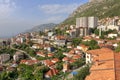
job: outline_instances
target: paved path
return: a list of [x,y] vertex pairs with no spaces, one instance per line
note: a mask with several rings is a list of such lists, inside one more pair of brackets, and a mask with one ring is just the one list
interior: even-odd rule
[[18,49],[14,48],[11,44],[10,47],[12,49],[14,49],[20,52],[25,53],[25,55],[26,55],[32,60],[36,60],[36,58],[32,57],[25,51]]

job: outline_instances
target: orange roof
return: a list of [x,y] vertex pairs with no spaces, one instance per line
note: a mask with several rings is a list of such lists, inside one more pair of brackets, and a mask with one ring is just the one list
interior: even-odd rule
[[90,47],[83,44],[79,45],[83,48],[88,48]]
[[53,53],[49,53],[48,56],[49,57],[55,56],[54,55]]
[[69,59],[71,60],[68,62],[73,63],[77,60],[71,59]]
[[120,53],[115,53],[115,63],[114,61],[115,67],[115,74],[116,80],[120,80]]
[[68,61],[71,60],[67,57],[65,57],[61,60],[64,61]]
[[85,39],[90,39],[91,41],[92,37],[90,36],[86,36],[82,38]]
[[[87,53],[89,53],[93,55],[93,65],[91,66],[90,70],[91,72],[89,76],[87,76],[85,80],[120,80],[120,70],[119,72],[120,68],[120,63],[119,65],[120,59],[120,53],[116,53],[112,50],[107,48],[103,48],[99,49],[87,51]],[[97,59],[99,60],[97,61],[94,60],[94,59],[98,60]],[[96,55],[98,56],[94,56],[94,55]],[[97,64],[98,63],[98,65],[94,65]]]
[[64,36],[58,35],[60,36],[56,36],[56,38],[62,40],[66,39],[66,37]]
[[36,52],[36,54],[45,54],[42,52]]
[[[113,58],[113,52],[114,54],[113,50],[106,48],[102,48],[100,49],[90,50],[86,52],[93,55],[99,55],[99,60],[114,59]],[[110,56],[110,54],[111,54],[111,55]]]
[[26,64],[31,65],[35,64],[39,62],[39,60],[22,60],[21,59],[20,64]]
[[44,62],[47,66],[51,66],[55,64],[49,60],[44,60]]
[[75,52],[76,51],[73,50],[69,51],[69,54],[74,54]]
[[78,59],[82,57],[79,55],[75,55],[71,58],[76,59]]
[[58,58],[53,58],[55,59],[50,60],[55,63],[60,61],[59,60]]
[[49,75],[47,76],[51,77],[55,75],[58,74],[58,70],[56,69],[52,69],[48,71],[45,75]]
[[45,57],[47,55],[42,52],[36,52],[37,55]]

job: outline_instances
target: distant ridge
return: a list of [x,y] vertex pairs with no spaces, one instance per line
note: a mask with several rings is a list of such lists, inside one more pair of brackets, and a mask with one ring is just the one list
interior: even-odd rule
[[52,29],[56,27],[58,25],[53,23],[47,23],[49,24],[44,24],[38,25],[29,30],[25,31],[28,32],[35,32],[44,31],[46,29]]

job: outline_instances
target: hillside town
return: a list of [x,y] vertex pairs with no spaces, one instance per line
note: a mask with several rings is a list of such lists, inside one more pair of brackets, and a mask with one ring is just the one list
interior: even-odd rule
[[119,71],[120,67],[119,63],[120,59],[120,17],[116,16],[111,18],[98,19],[98,17],[92,16],[88,17],[82,17],[76,18],[76,25],[61,25],[61,27],[55,27],[55,29],[45,29],[45,31],[36,32],[32,32],[22,33],[15,36],[10,39],[5,40],[1,42],[0,53],[0,75],[1,73],[0,79],[5,80],[9,80],[9,76],[13,80],[120,80],[120,75]]

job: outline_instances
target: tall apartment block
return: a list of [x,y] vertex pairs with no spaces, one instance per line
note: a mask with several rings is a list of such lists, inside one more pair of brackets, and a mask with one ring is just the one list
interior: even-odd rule
[[94,17],[84,17],[76,18],[76,28],[79,28],[80,34],[80,36],[85,36],[89,34],[90,30],[90,28],[96,28],[98,25],[98,18],[93,16]]

